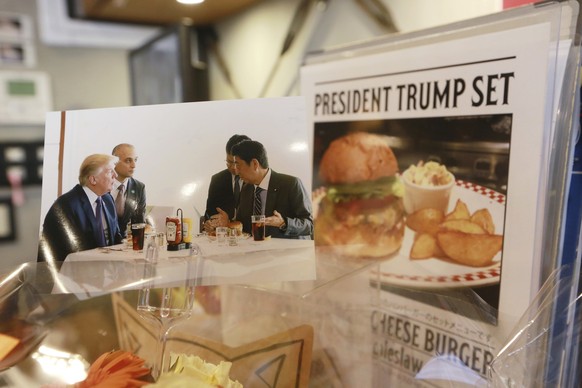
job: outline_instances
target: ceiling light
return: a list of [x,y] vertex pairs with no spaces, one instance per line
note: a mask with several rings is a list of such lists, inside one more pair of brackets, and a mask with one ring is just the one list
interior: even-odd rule
[[199,4],[204,2],[204,0],[177,0],[177,2],[184,4],[189,4],[187,5],[194,4]]

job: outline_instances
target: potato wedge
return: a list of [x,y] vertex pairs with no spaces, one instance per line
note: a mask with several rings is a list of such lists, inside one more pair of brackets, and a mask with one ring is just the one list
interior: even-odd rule
[[470,213],[467,206],[464,202],[459,199],[458,199],[452,212],[447,214],[445,217],[445,220],[462,219],[469,220],[470,218]]
[[421,209],[407,216],[406,225],[411,229],[419,233],[426,233],[435,234],[439,229],[439,225],[443,222],[444,218],[444,212],[438,209],[428,208],[424,208],[426,209]]
[[424,259],[436,256],[435,255],[435,251],[438,249],[436,237],[428,233],[421,233],[417,234],[413,243],[410,253],[410,259]]
[[488,209],[484,208],[476,211],[472,214],[470,220],[475,223],[479,225],[489,234],[495,234],[495,228],[492,217]]
[[446,258],[446,254],[444,252],[440,247],[438,243],[438,239],[436,239],[436,234],[435,237],[436,243],[434,253],[434,257],[439,258]]
[[485,234],[486,232],[480,225],[469,220],[461,219],[454,219],[443,222],[440,226],[439,231],[455,231],[467,233],[472,234]]
[[461,232],[448,231],[437,233],[437,239],[438,243],[441,248],[449,258],[461,264],[470,266],[479,267],[490,265],[496,254],[501,250],[503,242],[503,236],[499,235],[479,234],[469,234]]

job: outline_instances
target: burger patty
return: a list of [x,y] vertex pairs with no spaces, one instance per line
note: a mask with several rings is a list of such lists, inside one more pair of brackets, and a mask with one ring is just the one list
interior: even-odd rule
[[404,207],[400,198],[393,196],[387,196],[389,197],[379,198],[355,199],[334,203],[326,198],[321,202],[321,211],[337,221],[347,227],[363,224],[367,224],[371,227],[377,226],[381,226],[386,229],[392,229],[399,223],[403,221],[404,213]]

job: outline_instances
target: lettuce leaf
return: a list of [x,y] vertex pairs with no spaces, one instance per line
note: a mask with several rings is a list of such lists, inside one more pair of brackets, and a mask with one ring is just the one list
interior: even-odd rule
[[383,198],[391,195],[399,197],[402,197],[404,193],[404,187],[399,177],[384,177],[374,181],[357,182],[359,183],[328,186],[327,195],[329,200],[335,203],[357,199]]

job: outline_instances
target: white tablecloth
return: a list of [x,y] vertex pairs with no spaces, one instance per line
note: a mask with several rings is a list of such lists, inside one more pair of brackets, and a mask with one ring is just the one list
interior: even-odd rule
[[[314,280],[316,276],[314,243],[310,240],[268,239],[262,242],[254,242],[252,238],[238,241],[238,246],[221,245],[204,237],[193,238],[193,243],[200,247],[202,255],[196,259],[195,270],[189,275],[184,271],[183,260],[190,250],[168,251],[164,247],[159,250],[159,259],[156,265],[156,286],[170,286],[176,283],[180,283],[185,276],[195,276],[196,285],[240,284],[255,284],[285,281]],[[61,267],[58,280],[54,292],[84,293],[92,296],[105,292],[127,289],[133,289],[141,287],[144,281],[145,252],[136,252],[123,245],[108,247],[73,253],[67,256]]]

